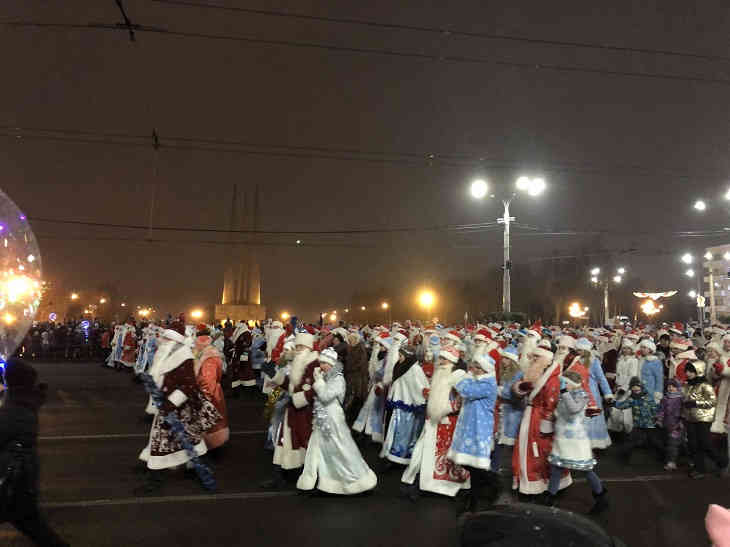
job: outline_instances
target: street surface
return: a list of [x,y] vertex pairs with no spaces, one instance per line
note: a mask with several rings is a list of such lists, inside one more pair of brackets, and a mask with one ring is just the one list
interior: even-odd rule
[[[232,435],[230,447],[215,465],[219,491],[209,494],[183,472],[171,473],[162,491],[154,497],[135,498],[131,492],[143,479],[135,469],[138,454],[145,444],[149,426],[141,420],[146,399],[142,386],[132,383],[130,374],[119,373],[95,363],[34,363],[43,381],[49,383],[49,398],[40,415],[41,492],[43,509],[55,529],[74,546],[244,545],[313,547],[318,546],[455,546],[459,544],[454,502],[447,498],[423,495],[416,505],[399,496],[399,470],[380,473],[375,448],[367,449],[367,460],[379,476],[380,483],[375,493],[351,498],[298,495],[293,486],[285,492],[265,492],[257,485],[269,475],[271,454],[263,449],[262,401],[252,396],[227,401]],[[707,545],[703,519],[709,502],[730,507],[730,483],[710,475],[704,480],[691,481],[683,470],[669,474],[645,451],[637,451],[630,467],[621,467],[612,448],[603,456],[597,470],[609,492],[611,509],[597,520],[610,534],[620,537],[629,546],[657,547]],[[567,491],[560,508],[585,513],[593,502],[587,484],[582,480]],[[26,546],[31,544],[8,525],[0,525],[0,546]]]

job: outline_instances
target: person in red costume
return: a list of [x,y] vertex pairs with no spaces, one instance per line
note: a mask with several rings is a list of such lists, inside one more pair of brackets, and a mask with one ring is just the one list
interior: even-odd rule
[[[526,406],[520,427],[518,440],[515,444],[513,455],[513,487],[522,494],[533,495],[541,494],[547,490],[550,477],[550,466],[547,459],[551,452],[554,432],[554,413],[560,397],[560,382],[561,364],[553,361],[553,353],[544,348],[536,347],[527,355],[528,367],[522,382],[517,382],[513,387],[514,395],[525,399]],[[564,472],[559,483],[559,489],[567,488],[573,481],[568,472]]]

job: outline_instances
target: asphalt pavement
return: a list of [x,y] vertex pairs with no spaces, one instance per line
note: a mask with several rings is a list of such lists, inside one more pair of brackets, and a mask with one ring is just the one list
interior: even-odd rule
[[[40,415],[41,493],[43,510],[56,530],[73,546],[219,546],[228,545],[287,546],[455,546],[459,544],[455,502],[445,497],[424,495],[414,504],[399,495],[400,470],[381,471],[375,446],[365,448],[366,458],[379,475],[379,486],[372,494],[349,497],[298,495],[293,485],[281,492],[261,490],[259,483],[269,477],[272,454],[264,449],[263,399],[253,395],[227,401],[232,433],[230,445],[214,466],[219,489],[212,494],[183,472],[170,473],[161,491],[150,497],[135,497],[132,492],[142,481],[136,458],[146,442],[149,425],[142,420],[147,397],[141,385],[132,383],[130,375],[102,367],[97,363],[34,363],[43,381],[49,383],[49,398]],[[610,534],[621,538],[627,545],[652,547],[708,545],[703,519],[709,502],[730,507],[730,481],[711,476],[695,482],[687,477],[685,468],[669,474],[648,452],[638,451],[629,467],[620,464],[614,447],[604,452],[597,470],[608,488],[611,509],[595,520]],[[593,502],[588,485],[580,480],[565,493],[560,508],[585,514]],[[0,525],[0,546],[26,546],[31,544],[8,525]]]

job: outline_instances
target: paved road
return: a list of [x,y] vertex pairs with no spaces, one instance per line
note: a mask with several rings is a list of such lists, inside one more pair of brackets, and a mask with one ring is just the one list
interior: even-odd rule
[[[146,399],[143,389],[130,381],[129,375],[88,363],[40,363],[35,365],[50,388],[50,397],[41,414],[42,498],[45,512],[58,531],[74,546],[169,545],[181,546],[254,544],[261,546],[387,546],[418,545],[422,547],[459,545],[453,501],[441,497],[424,496],[414,505],[399,496],[399,471],[380,474],[379,488],[370,495],[347,498],[299,495],[293,490],[266,493],[257,484],[268,476],[271,455],[263,449],[262,403],[252,398],[228,401],[233,435],[231,445],[216,468],[219,490],[210,495],[182,473],[172,475],[157,497],[133,498],[132,491],[142,479],[134,470],[137,455],[145,443],[149,426],[140,420]],[[599,471],[608,488],[613,508],[598,521],[607,531],[622,538],[629,546],[690,546],[707,544],[702,521],[709,502],[730,506],[730,482],[714,478],[691,482],[682,472],[666,473],[646,454],[640,454],[628,469],[619,465],[612,449],[602,459]],[[592,504],[588,486],[583,481],[568,490],[560,507],[584,513]],[[9,525],[0,525],[0,545],[25,546],[30,544]],[[368,448],[366,456],[373,467],[378,466],[375,448]]]

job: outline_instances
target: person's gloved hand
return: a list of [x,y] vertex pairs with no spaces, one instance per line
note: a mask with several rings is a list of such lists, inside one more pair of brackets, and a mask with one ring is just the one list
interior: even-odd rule
[[430,392],[430,388],[426,387],[427,388],[423,388],[422,393],[424,398],[427,399],[428,399]]
[[693,400],[688,400],[683,403],[683,406],[686,408],[696,408],[697,406],[697,402]]

